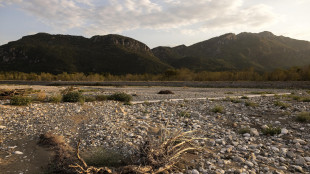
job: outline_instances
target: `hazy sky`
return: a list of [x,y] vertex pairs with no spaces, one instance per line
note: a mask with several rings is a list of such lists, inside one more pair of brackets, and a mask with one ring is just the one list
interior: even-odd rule
[[0,0],[0,45],[19,39],[23,36],[43,32],[55,34],[60,34],[81,35],[86,37],[90,37],[94,35],[103,35],[113,33],[119,34],[134,38],[143,42],[152,48],[156,46],[174,46],[182,44],[188,45],[230,32],[237,34],[241,32],[253,32],[270,31],[277,35],[282,35],[298,39],[306,40],[310,40],[310,0]]

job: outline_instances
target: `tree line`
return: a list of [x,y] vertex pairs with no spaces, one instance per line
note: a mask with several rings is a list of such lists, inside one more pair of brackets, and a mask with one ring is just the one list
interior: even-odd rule
[[305,67],[293,67],[289,69],[278,69],[271,72],[258,72],[251,68],[246,70],[238,71],[232,71],[210,72],[209,71],[195,72],[188,69],[172,69],[168,70],[163,73],[159,74],[134,74],[118,75],[114,75],[107,73],[100,74],[96,74],[72,73],[67,73],[65,72],[60,74],[42,73],[35,73],[13,72],[0,72],[0,80],[18,80],[41,81],[310,81],[310,65]]

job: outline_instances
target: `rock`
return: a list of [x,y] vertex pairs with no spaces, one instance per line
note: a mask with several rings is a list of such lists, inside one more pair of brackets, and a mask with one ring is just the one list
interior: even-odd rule
[[272,146],[271,149],[276,152],[279,152],[279,148]]
[[265,129],[270,128],[266,125],[261,126],[262,129]]
[[4,130],[6,127],[7,126],[0,126],[0,130]]
[[16,151],[14,152],[13,153],[13,154],[22,155],[24,153],[20,151]]
[[199,174],[199,171],[195,169],[194,169],[190,172],[193,174]]
[[281,134],[285,134],[283,135],[288,134],[288,130],[286,128],[282,128],[281,130]]
[[294,159],[296,155],[291,151],[288,151],[286,154],[288,157],[292,159],[293,157]]
[[252,136],[248,133],[243,134],[244,137],[248,137]]
[[249,161],[245,161],[245,164],[250,167],[253,167],[255,165],[253,163]]
[[234,156],[236,157],[233,157],[233,160],[237,162],[245,162],[245,159],[242,158],[238,156]]
[[255,136],[259,136],[259,133],[256,128],[251,128],[250,130],[250,134],[254,135]]
[[293,170],[295,170],[302,173],[304,172],[302,167],[294,165],[291,166],[295,169]]
[[307,142],[301,139],[297,139],[297,138],[292,141],[297,144],[298,143],[303,145],[307,144]]
[[304,157],[304,159],[308,162],[310,162],[310,157]]
[[285,166],[281,166],[277,169],[283,170],[287,170],[287,167]]
[[301,156],[298,156],[296,160],[295,161],[296,164],[298,165],[302,165],[302,166],[306,164],[306,163],[305,159]]

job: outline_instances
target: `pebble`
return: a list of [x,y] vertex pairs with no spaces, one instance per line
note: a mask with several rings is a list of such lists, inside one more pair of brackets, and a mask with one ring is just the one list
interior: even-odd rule
[[16,151],[12,153],[15,154],[20,155],[24,154],[24,153],[20,151]]

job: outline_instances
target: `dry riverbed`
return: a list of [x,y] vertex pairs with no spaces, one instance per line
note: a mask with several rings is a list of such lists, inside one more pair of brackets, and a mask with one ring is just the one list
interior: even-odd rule
[[[38,102],[25,106],[9,106],[9,100],[0,100],[0,173],[44,173],[53,156],[53,152],[37,145],[38,138],[42,133],[51,132],[64,136],[68,144],[74,147],[81,138],[81,148],[85,151],[103,147],[124,155],[129,156],[136,153],[138,146],[144,143],[147,137],[160,138],[162,131],[176,132],[180,129],[184,132],[194,130],[196,137],[205,138],[194,142],[204,149],[189,159],[188,164],[183,164],[180,171],[185,173],[285,173],[310,172],[310,121],[299,122],[295,119],[302,113],[310,113],[310,106],[309,102],[298,100],[303,97],[310,97],[309,90],[283,89],[221,88],[160,87],[129,87],[123,86],[117,87],[79,86],[79,90],[85,95],[112,94],[116,92],[124,92],[133,95],[133,105],[125,105],[119,102],[111,101],[76,103],[54,103]],[[60,86],[0,85],[0,89],[7,89],[30,88],[44,92],[47,96],[58,93],[67,87]],[[161,90],[171,90],[174,94],[163,95],[156,94]],[[278,134],[270,135],[274,131]]]

